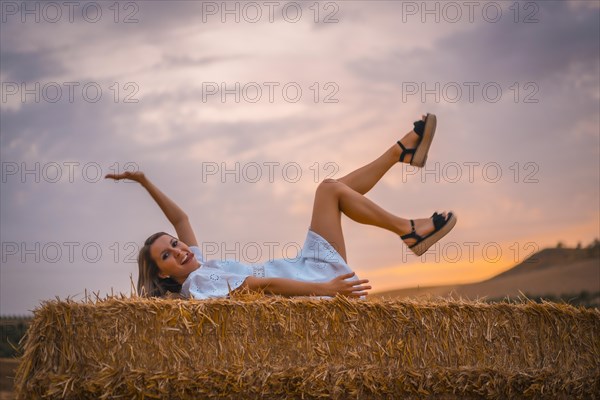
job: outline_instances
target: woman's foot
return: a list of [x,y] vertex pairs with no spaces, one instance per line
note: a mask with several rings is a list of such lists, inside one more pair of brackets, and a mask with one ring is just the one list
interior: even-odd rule
[[407,221],[407,227],[403,227],[403,233],[400,237],[404,242],[416,255],[420,256],[429,248],[452,230],[456,223],[457,219],[453,212],[439,214],[436,212],[430,218],[411,220]]
[[[399,142],[407,149],[415,149],[418,145],[421,139],[419,135],[413,130],[409,131]],[[401,162],[409,163],[412,161],[413,153],[408,153]],[[397,157],[399,160],[403,150],[400,145],[398,147]],[[426,115],[422,115],[422,121],[425,121]]]
[[[423,218],[419,219],[413,219],[416,234],[424,237],[430,234],[435,230],[434,224],[432,218]],[[406,220],[406,224],[402,231],[401,236],[403,236],[412,232],[410,220]],[[417,239],[413,237],[408,238],[403,240],[406,245],[410,247],[416,243]],[[441,215],[445,218],[447,217],[447,213],[442,211]]]
[[415,128],[404,136],[402,139],[397,142],[399,146],[398,153],[398,158],[400,162],[405,162],[418,167],[424,167],[427,158],[427,154],[435,133],[437,122],[436,116],[433,114],[426,114],[428,115],[423,115],[421,121],[414,122]]

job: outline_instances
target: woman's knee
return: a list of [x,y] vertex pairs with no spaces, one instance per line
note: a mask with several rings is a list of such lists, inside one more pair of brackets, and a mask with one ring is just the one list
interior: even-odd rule
[[317,188],[317,194],[334,195],[340,193],[343,189],[344,184],[335,179],[327,178],[320,182]]

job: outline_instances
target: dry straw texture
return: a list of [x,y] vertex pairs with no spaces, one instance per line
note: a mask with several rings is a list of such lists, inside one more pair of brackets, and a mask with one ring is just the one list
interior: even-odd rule
[[595,398],[600,391],[600,311],[550,303],[492,304],[451,300],[403,301],[365,301],[337,298],[330,300],[250,296],[207,301],[113,298],[91,302],[51,301],[37,310],[24,344],[25,352],[17,372],[16,387],[18,398],[102,399],[115,398],[139,399],[260,398],[270,399],[289,398],[435,398],[439,399],[500,398]]

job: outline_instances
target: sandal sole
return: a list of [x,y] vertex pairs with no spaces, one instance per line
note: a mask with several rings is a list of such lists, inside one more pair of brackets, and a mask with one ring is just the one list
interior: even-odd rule
[[427,155],[433,139],[434,137],[437,124],[437,119],[435,114],[428,114],[423,134],[423,137],[417,148],[413,157],[410,164],[417,167],[423,167],[427,159]]
[[423,254],[433,245],[441,239],[446,235],[453,229],[456,224],[457,220],[456,216],[453,212],[449,219],[446,223],[441,229],[425,239],[413,247],[409,247],[410,250],[414,252],[417,256],[421,256]]

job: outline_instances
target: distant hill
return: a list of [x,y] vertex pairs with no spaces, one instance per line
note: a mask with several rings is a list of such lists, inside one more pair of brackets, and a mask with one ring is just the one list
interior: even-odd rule
[[544,269],[551,268],[557,266],[567,266],[584,260],[597,259],[598,261],[600,246],[595,246],[583,249],[569,248],[550,248],[544,249],[528,258],[521,263],[510,269],[490,279],[491,280],[497,279],[518,274],[533,272],[538,272]]
[[505,297],[517,297],[522,293],[531,298],[545,297],[554,300],[561,299],[567,301],[572,297],[591,296],[597,299],[593,303],[600,302],[600,244],[596,242],[586,248],[547,248],[533,255],[521,263],[512,268],[484,281],[469,284],[425,287],[408,288],[370,294],[371,297],[398,298],[429,296],[440,296],[445,297],[449,295],[471,299],[481,298],[494,299],[501,299]]

